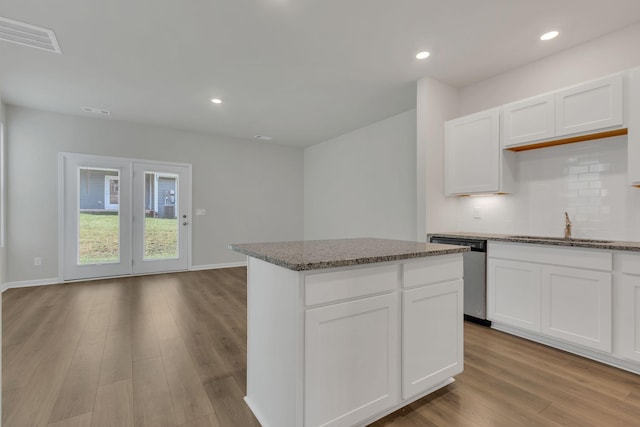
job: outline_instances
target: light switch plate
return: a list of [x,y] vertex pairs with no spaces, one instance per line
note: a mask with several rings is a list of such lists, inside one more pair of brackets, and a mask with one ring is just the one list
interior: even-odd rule
[[206,209],[196,209],[196,213],[195,211],[196,216],[199,216],[206,215]]

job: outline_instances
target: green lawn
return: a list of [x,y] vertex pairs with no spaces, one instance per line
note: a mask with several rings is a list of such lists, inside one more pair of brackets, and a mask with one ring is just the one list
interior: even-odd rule
[[[80,213],[80,220],[79,238],[80,246],[80,264],[117,262],[119,257],[118,236],[118,215],[104,215],[85,213]],[[174,258],[178,256],[177,249],[177,219],[145,218],[145,259]]]

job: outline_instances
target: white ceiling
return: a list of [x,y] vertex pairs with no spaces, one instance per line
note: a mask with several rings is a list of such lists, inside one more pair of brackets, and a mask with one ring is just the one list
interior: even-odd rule
[[[64,54],[60,55],[0,41],[0,89],[5,103],[72,114],[95,116],[81,111],[84,106],[110,110],[113,114],[104,120],[126,120],[249,139],[258,134],[273,136],[273,142],[298,146],[312,145],[415,107],[415,81],[427,75],[459,88],[640,21],[640,0],[179,0],[121,0],[97,1],[77,0],[1,0],[0,15],[54,30]],[[537,36],[551,28],[562,31],[556,40],[544,43]],[[430,50],[433,56],[422,62],[413,57],[419,50]],[[212,105],[211,97],[223,98],[222,105]]]

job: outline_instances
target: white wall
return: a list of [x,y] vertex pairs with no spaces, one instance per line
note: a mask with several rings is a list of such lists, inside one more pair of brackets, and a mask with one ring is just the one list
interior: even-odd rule
[[[574,236],[626,240],[640,240],[640,190],[626,186],[626,136],[602,140],[517,153],[517,174],[518,188],[514,194],[504,196],[449,198],[455,202],[453,206],[444,205],[440,215],[450,215],[455,218],[455,225],[433,226],[428,215],[418,219],[426,222],[427,231],[473,231],[515,234],[562,235],[564,225],[562,212],[567,211],[572,216]],[[460,108],[458,116],[496,106],[640,65],[640,25],[635,25],[525,66],[461,89],[459,93]],[[427,168],[427,179],[438,179],[443,172],[437,168]],[[473,207],[480,207],[481,219],[473,219]],[[443,140],[431,140],[439,150]]]
[[[0,227],[4,227],[5,207],[5,184],[4,175],[5,167],[4,142],[5,132],[3,124],[6,122],[6,108],[2,101],[2,97],[0,93],[0,141],[3,141],[0,145]],[[1,242],[0,247],[0,344],[2,341],[2,293],[6,279],[6,252],[4,242]],[[2,391],[0,386],[0,420],[2,420]],[[0,366],[2,366],[2,351],[0,351]],[[0,384],[2,384],[2,373],[0,369]],[[4,231],[5,230],[1,230],[0,234]]]
[[[297,240],[303,238],[303,149],[212,136],[119,121],[78,117],[7,106],[7,180],[8,190],[7,211],[8,278],[10,282],[58,278],[58,233],[57,229],[58,183],[58,152],[72,152],[193,164],[193,209],[206,208],[207,216],[193,216],[192,264],[196,267],[245,261],[245,257],[228,250],[227,245],[231,242]],[[42,257],[42,267],[34,267],[32,259],[37,256]]]
[[5,147],[6,143],[6,107],[2,100],[1,93],[0,96],[0,290],[2,290],[7,280],[6,263],[6,243],[5,241],[6,225],[5,221],[6,217],[6,184],[5,180],[6,162],[6,151]]
[[416,145],[416,111],[412,110],[305,149],[304,156],[304,239],[350,238],[355,237],[371,237],[414,240],[416,231],[416,171],[415,167]]
[[585,81],[640,65],[640,50],[637,45],[640,41],[640,24],[634,25],[551,56],[469,86],[460,89],[460,115],[464,115],[525,98]]
[[426,233],[437,231],[456,229],[456,217],[450,213],[455,210],[455,200],[444,195],[444,131],[443,122],[456,117],[459,110],[459,94],[456,89],[430,78],[424,78],[418,81],[417,92],[417,197],[417,217],[423,219],[418,222],[416,240],[421,241],[426,241]]

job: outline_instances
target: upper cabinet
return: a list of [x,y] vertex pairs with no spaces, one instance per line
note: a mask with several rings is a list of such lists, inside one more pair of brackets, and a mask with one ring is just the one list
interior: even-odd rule
[[632,69],[629,76],[629,81],[628,128],[628,180],[630,185],[640,187],[640,68]]
[[505,159],[510,153],[504,153],[500,148],[499,110],[495,108],[445,122],[445,144],[444,148],[445,162],[445,195],[466,195],[470,194],[510,192],[513,179]]
[[511,147],[531,142],[550,138],[555,136],[555,97],[552,95],[545,95],[513,103],[502,107],[502,143],[503,147]]
[[613,75],[543,95],[501,106],[502,124],[502,147],[514,151],[557,145],[605,137],[614,135],[606,132],[622,128],[624,124],[623,113],[623,73]]
[[445,122],[445,165],[445,195],[464,195],[513,192],[515,188],[515,152],[527,150],[628,134],[628,175],[630,184],[640,188],[640,68],[637,68],[498,107]]
[[623,93],[622,74],[617,74],[556,92],[556,135],[561,136],[622,126],[623,122]]

